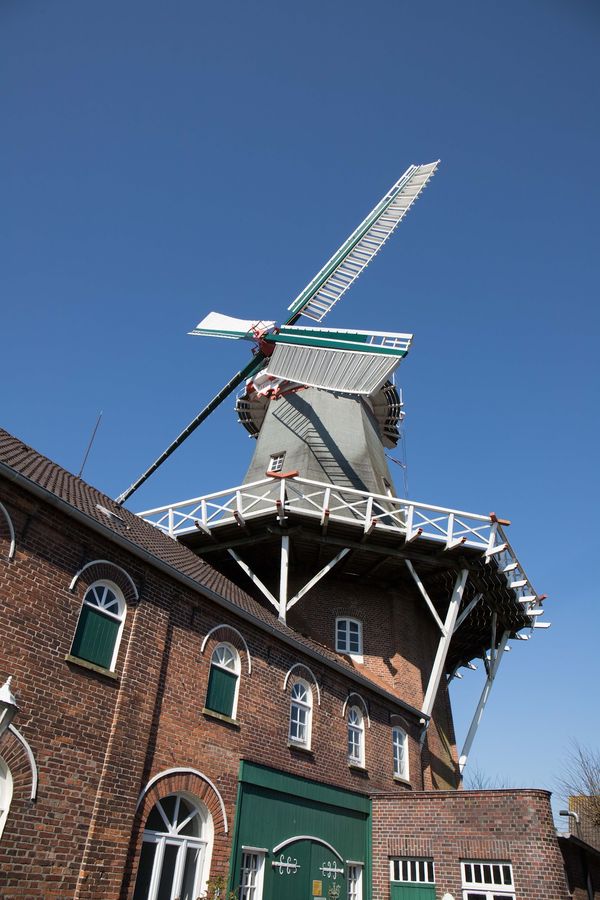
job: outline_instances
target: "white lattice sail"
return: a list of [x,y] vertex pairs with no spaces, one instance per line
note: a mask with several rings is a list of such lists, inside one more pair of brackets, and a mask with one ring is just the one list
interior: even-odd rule
[[421,193],[439,165],[439,160],[432,163],[418,166],[412,165],[406,171],[288,308],[292,315],[302,315],[319,323],[371,261],[394,231]]

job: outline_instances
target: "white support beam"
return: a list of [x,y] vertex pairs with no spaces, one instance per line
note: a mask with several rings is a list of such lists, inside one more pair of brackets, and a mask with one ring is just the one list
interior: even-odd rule
[[466,738],[462,750],[459,761],[459,767],[461,774],[465,768],[472,745],[487,702],[508,640],[510,632],[506,630],[502,636],[494,660],[494,662],[490,669]]
[[424,717],[429,718],[433,708],[444,668],[464,590],[468,575],[468,569],[463,569],[458,573],[443,626],[443,631],[438,646],[432,670],[423,702],[422,713]]
[[464,609],[458,618],[454,627],[454,631],[455,633],[465,620],[470,613],[480,601],[484,595],[481,593],[477,593]]
[[286,609],[289,610],[313,587],[329,572],[333,569],[336,564],[350,552],[350,548],[344,548],[296,593],[288,602]]
[[496,657],[496,645],[497,618],[497,613],[495,610],[492,615],[491,627],[490,642],[490,650],[489,661],[490,669],[494,668]]
[[280,579],[279,592],[279,619],[285,621],[286,617],[288,588],[289,556],[289,547],[290,539],[288,535],[282,535],[281,540]]
[[278,613],[280,608],[277,600],[263,583],[243,560],[232,549],[228,549],[229,554],[269,601],[274,606]]
[[442,634],[445,634],[444,626],[426,590],[413,565],[409,559],[404,559],[405,563],[412,577],[416,584],[419,591],[424,599]]

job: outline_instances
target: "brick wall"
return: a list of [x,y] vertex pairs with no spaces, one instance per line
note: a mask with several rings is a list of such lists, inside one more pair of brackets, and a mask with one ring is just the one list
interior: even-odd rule
[[569,897],[562,860],[551,813],[549,792],[540,790],[500,790],[496,791],[449,791],[419,792],[397,796],[380,796],[373,799],[373,860],[374,882],[373,900],[384,900],[390,896],[389,858],[401,856],[423,856],[433,858],[435,865],[436,897],[441,898],[447,892],[458,898],[462,897],[460,861],[467,859],[508,861],[512,863],[517,900],[565,900]]
[[[197,769],[205,778],[185,783],[214,812],[215,842],[211,875],[227,872],[234,815],[239,761],[241,757],[296,774],[367,793],[376,788],[404,793],[408,787],[393,781],[390,715],[399,710],[376,693],[358,688],[370,711],[370,728],[366,728],[366,772],[348,768],[343,703],[357,684],[214,604],[93,532],[11,484],[1,484],[0,495],[16,527],[17,551],[12,561],[0,552],[0,592],[6,629],[0,649],[0,681],[11,673],[21,709],[15,724],[32,746],[40,772],[38,800],[29,800],[31,781],[27,761],[12,735],[5,735],[0,752],[12,770],[16,789],[0,847],[0,898],[115,898],[132,894],[143,822],[150,802],[146,797],[136,814],[139,793],[156,774],[175,768]],[[109,577],[119,584],[129,603],[114,678],[67,661],[86,587],[97,577]],[[237,641],[231,632],[214,634],[201,654],[202,638],[222,622],[241,630],[252,656],[252,674],[247,673],[247,653],[239,641],[242,668],[236,724],[230,724],[203,714],[211,652],[218,640]],[[322,694],[318,706],[315,687],[311,754],[288,747],[289,689],[283,690],[284,675],[297,661],[310,665]],[[413,785],[422,788],[417,723],[407,715]],[[177,790],[179,782],[169,776],[157,783],[151,798]],[[108,560],[111,565],[86,568],[70,591],[73,576],[92,560]],[[217,816],[219,794],[224,803],[230,831]],[[126,571],[138,589],[139,601],[125,576],[115,566]]]

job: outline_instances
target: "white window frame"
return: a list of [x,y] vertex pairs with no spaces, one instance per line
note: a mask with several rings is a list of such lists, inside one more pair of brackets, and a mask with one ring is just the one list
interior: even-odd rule
[[401,726],[394,726],[392,730],[393,762],[393,769],[394,777],[407,781],[409,780],[409,765],[408,736],[406,731]]
[[271,455],[267,471],[274,473],[281,473],[283,469],[286,452],[282,451]]
[[483,898],[487,900],[495,900],[500,897],[504,900],[516,900],[512,864],[506,860],[487,860],[475,859],[461,861],[462,894],[463,900],[479,900]]
[[[266,850],[260,848],[246,847],[242,847],[242,856],[240,878],[240,882],[238,894],[239,900],[262,900],[263,893],[264,879],[265,858]],[[253,869],[244,864],[246,859],[256,857],[256,868]],[[255,873],[255,879],[253,885],[250,879],[245,876]]]
[[[178,826],[169,822],[160,805],[159,812],[165,824],[165,831],[145,829],[143,835],[143,843],[156,844],[156,849],[153,861],[147,900],[156,900],[161,875],[166,846],[174,846],[178,847],[171,888],[171,897],[178,897],[184,872],[185,861],[188,849],[200,850],[200,859],[197,864],[194,882],[193,897],[198,896],[208,886],[213,840],[213,831],[212,818],[205,805],[183,792],[174,793],[176,800],[174,819],[176,823],[180,797],[194,807],[194,815],[200,816],[201,826],[201,837],[185,836],[178,834],[190,817]],[[153,806],[151,811],[166,798],[160,800]]]
[[346,860],[347,870],[347,896],[348,900],[362,900],[363,896],[363,877],[364,863]]
[[390,881],[394,883],[417,884],[435,884],[435,867],[433,859],[429,857],[403,857],[390,858]]
[[[241,670],[241,661],[240,656],[236,648],[229,642],[223,641],[216,645],[211,655],[210,664],[210,668],[215,667],[236,675],[236,681],[231,714],[232,719],[236,718],[238,702]],[[215,657],[222,648],[230,653],[233,662],[233,666],[227,665],[221,660],[216,660]]]
[[13,781],[10,769],[3,759],[0,756],[0,838],[1,838],[9,812],[13,794]]
[[[127,611],[127,605],[122,592],[118,585],[112,581],[105,579],[99,579],[88,586],[85,592],[79,613],[71,645],[71,653],[72,651],[84,605],[101,612],[105,616],[121,623],[116,635],[109,671],[115,671],[116,664],[125,622]],[[91,593],[98,598],[98,594],[96,592],[98,588],[106,588],[112,592],[118,604],[118,613],[114,613],[98,604],[90,602],[87,598]]]
[[[292,681],[290,703],[290,714],[288,734],[288,739],[290,744],[307,749],[311,748],[312,726],[312,715],[313,703],[312,690],[309,684],[306,680],[300,678],[296,678]],[[294,720],[294,710],[302,711],[306,713],[305,729],[305,735],[304,739],[300,739],[292,734],[292,727],[296,721],[300,722],[300,718]],[[306,692],[307,700],[303,700],[294,697],[294,691],[297,686],[302,686]]]
[[[342,616],[336,617],[335,624],[335,642],[336,652],[348,655],[355,660],[359,662],[364,662],[363,649],[363,625],[362,621],[351,617]],[[350,631],[350,625],[356,625],[358,633],[358,646],[356,650],[351,650]],[[344,632],[340,641],[340,626],[344,626]]]
[[[358,706],[351,706],[347,711],[346,721],[347,723],[347,755],[349,764],[364,768],[365,764],[365,733],[364,716],[361,710]],[[352,748],[357,748],[358,754],[352,754]],[[351,736],[357,738],[357,740],[351,740]]]

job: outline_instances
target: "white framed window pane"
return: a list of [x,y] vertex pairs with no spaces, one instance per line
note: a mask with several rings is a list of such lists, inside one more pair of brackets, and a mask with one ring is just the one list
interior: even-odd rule
[[279,454],[275,454],[270,457],[270,461],[268,471],[277,473],[283,471],[283,466],[285,455],[285,453],[281,453]]
[[360,653],[360,631],[358,623],[350,620],[349,624],[349,649],[351,653]]
[[434,863],[431,859],[405,857],[398,860],[394,860],[391,869],[391,877],[393,881],[410,884],[431,884],[435,883]]
[[240,881],[239,900],[260,900],[262,893],[262,870],[264,859],[264,854],[255,852],[244,852],[242,856],[241,877]]
[[180,900],[196,900],[194,889],[197,874],[203,851],[203,848],[195,847],[187,847],[184,865],[182,881],[180,892]]
[[306,723],[307,725],[307,710],[298,706],[299,705],[293,703],[291,713],[291,724],[290,735],[292,739],[301,742],[306,742],[307,732]]
[[175,870],[178,855],[180,848],[179,846],[167,843],[164,848],[159,884],[156,896],[156,900],[171,900]]
[[237,660],[231,648],[224,644],[216,646],[212,656],[211,663],[234,672],[237,670]]
[[358,865],[348,865],[348,900],[362,900],[362,866]]
[[149,895],[151,881],[157,847],[157,844],[144,841],[142,845],[133,900],[145,900]]

